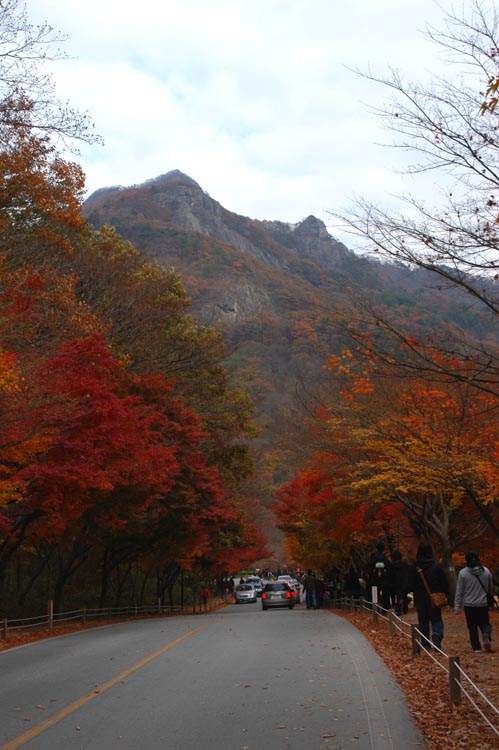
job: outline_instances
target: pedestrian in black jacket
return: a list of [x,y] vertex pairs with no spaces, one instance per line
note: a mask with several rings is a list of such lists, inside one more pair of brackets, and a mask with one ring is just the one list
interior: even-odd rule
[[432,544],[427,541],[421,541],[418,547],[416,559],[409,569],[408,591],[412,591],[414,595],[414,601],[418,616],[418,627],[425,639],[422,645],[426,648],[431,647],[430,636],[430,623],[431,625],[431,639],[436,647],[440,648],[444,633],[444,627],[441,608],[433,606],[424,582],[423,576],[431,592],[443,592],[447,597],[449,592],[447,579],[443,568],[435,559]]
[[391,565],[388,571],[387,582],[390,594],[392,605],[397,614],[407,614],[408,610],[408,602],[407,593],[409,574],[409,563],[403,559],[400,550],[395,550],[391,556]]
[[378,601],[385,610],[390,609],[390,597],[388,585],[388,573],[391,563],[384,550],[384,544],[381,542],[377,544],[376,551],[371,558],[369,564],[369,583],[370,587],[377,587]]

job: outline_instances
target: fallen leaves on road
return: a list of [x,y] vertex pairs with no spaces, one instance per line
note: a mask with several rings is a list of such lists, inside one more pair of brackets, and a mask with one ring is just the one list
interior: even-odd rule
[[[347,619],[364,634],[387,665],[404,691],[412,714],[427,743],[428,750],[441,750],[445,747],[451,747],[455,750],[499,750],[499,738],[492,731],[463,695],[462,706],[452,706],[449,697],[448,675],[425,655],[413,658],[409,639],[399,636],[390,636],[387,622],[381,619],[375,625],[369,612],[349,612],[333,610]],[[468,676],[487,697],[495,707],[499,709],[499,644],[499,612],[492,612],[490,618],[493,626],[494,652],[475,654],[471,652],[464,616],[456,617],[450,613],[445,613],[445,635],[443,649],[447,654],[460,657],[461,667]],[[96,623],[60,625],[53,629],[14,635],[10,635],[8,640],[0,640],[0,651],[34,641],[94,627]],[[415,622],[415,613],[411,612],[403,618],[409,622]],[[99,621],[98,626],[116,623],[116,619]],[[497,727],[498,723],[496,714],[492,720]]]

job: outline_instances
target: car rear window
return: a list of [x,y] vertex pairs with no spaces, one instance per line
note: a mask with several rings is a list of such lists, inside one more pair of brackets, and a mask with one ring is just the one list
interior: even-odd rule
[[281,591],[286,590],[288,589],[288,585],[286,583],[282,582],[283,583],[274,583],[266,584],[265,589],[265,591]]

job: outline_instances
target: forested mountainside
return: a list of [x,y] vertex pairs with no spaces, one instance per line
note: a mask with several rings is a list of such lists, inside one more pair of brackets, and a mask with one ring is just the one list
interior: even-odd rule
[[[446,324],[461,327],[473,335],[477,325],[476,315],[470,316],[461,298],[443,288],[436,290],[432,275],[400,265],[383,264],[352,252],[329,234],[323,222],[312,215],[295,225],[274,221],[259,221],[227,211],[190,178],[177,170],[135,186],[102,188],[87,199],[83,213],[95,228],[110,224],[144,256],[178,272],[192,303],[192,315],[205,325],[220,328],[225,336],[228,354],[225,364],[236,382],[246,387],[256,404],[256,420],[262,432],[255,445],[261,485],[257,490],[268,505],[274,486],[287,478],[290,459],[288,453],[296,444],[296,422],[300,420],[300,404],[317,394],[329,376],[323,368],[327,358],[340,349],[344,340],[340,320],[348,319],[362,298],[368,305],[390,310],[391,316],[424,330]],[[487,320],[479,320],[482,336],[487,328]],[[306,378],[307,396],[301,390],[301,382]]]

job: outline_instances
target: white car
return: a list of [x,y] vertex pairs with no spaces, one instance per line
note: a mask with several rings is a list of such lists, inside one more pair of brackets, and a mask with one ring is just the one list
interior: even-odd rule
[[246,583],[253,585],[255,587],[257,594],[257,596],[261,596],[261,594],[263,590],[263,584],[262,579],[256,576],[251,576],[246,579]]
[[252,584],[246,583],[238,584],[235,588],[235,603],[237,604],[249,602],[257,602],[257,593],[255,588]]

